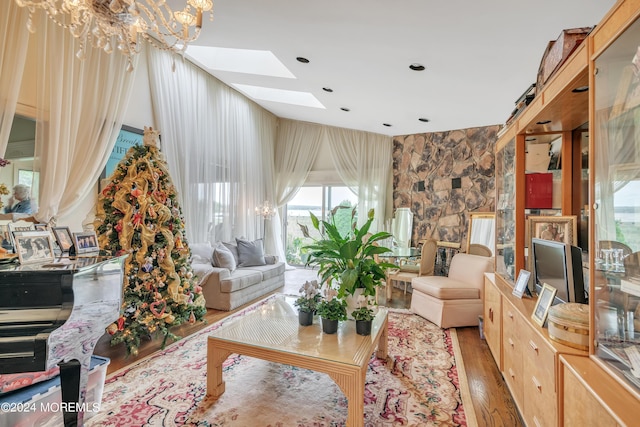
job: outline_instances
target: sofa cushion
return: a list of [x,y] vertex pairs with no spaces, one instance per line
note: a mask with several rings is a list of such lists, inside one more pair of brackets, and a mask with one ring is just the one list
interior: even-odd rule
[[481,295],[480,290],[471,284],[448,277],[438,276],[424,276],[413,278],[411,282],[412,289],[442,300],[467,299],[480,299]]
[[191,252],[192,256],[191,263],[206,263],[210,264],[212,261],[213,248],[209,242],[203,243],[197,243],[189,244],[189,248]]
[[257,266],[266,265],[262,239],[251,241],[238,238],[236,239],[238,251],[238,266],[241,267]]
[[263,266],[253,266],[249,269],[256,271],[260,271],[263,277],[262,280],[265,281],[270,279],[284,274],[285,270],[285,262],[279,262],[272,264],[267,264]]
[[223,245],[218,245],[213,252],[213,265],[221,268],[225,268],[231,271],[235,270],[237,266],[235,258],[231,251],[227,247]]
[[230,276],[223,278],[221,274],[220,281],[220,288],[221,292],[228,293],[234,292],[260,283],[262,282],[263,276],[261,271],[245,268],[237,268]]

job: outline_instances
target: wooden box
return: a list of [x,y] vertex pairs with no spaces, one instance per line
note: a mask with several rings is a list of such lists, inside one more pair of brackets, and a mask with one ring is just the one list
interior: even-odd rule
[[553,340],[570,347],[582,350],[588,350],[589,346],[589,308],[588,304],[568,303],[553,305],[549,310],[548,317],[548,327],[549,337]]
[[560,67],[577,47],[578,47],[591,31],[593,27],[581,27],[579,28],[567,29],[563,30],[557,40],[549,42],[542,58],[537,75],[536,90],[539,94],[539,92],[548,80]]

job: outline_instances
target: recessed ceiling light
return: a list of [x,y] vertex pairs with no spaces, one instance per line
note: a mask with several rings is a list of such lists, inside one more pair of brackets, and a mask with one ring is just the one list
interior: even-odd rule
[[391,124],[387,123],[383,123],[383,126],[389,127],[393,126]]
[[589,86],[581,86],[572,90],[572,92],[576,93],[580,93],[585,92],[589,90]]
[[330,93],[333,92],[333,89],[326,87],[321,88],[325,91]]
[[307,58],[301,57],[297,57],[296,60],[302,63],[306,63],[305,64],[310,62]]
[[540,121],[535,124],[542,125],[543,125],[551,123],[551,120],[547,120],[543,121]]
[[410,69],[416,71],[421,71],[425,70],[425,68],[424,66],[420,64],[414,63],[409,66]]
[[350,109],[345,107],[343,107],[339,108],[343,111],[348,112],[350,111]]
[[426,123],[430,121],[429,119],[425,118],[419,118],[418,120],[422,122],[425,122]]

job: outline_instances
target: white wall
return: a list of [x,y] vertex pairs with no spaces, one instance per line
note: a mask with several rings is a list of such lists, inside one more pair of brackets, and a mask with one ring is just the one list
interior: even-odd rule
[[[124,124],[141,129],[147,126],[157,127],[154,124],[146,56],[143,52],[139,57],[133,89],[125,115]],[[24,115],[30,115],[26,112],[35,109],[36,99],[36,74],[37,52],[35,46],[30,42],[18,103],[20,107],[18,113]],[[97,199],[98,190],[97,179],[94,189],[89,195],[72,214],[57,218],[58,226],[69,226],[72,232],[83,230],[83,224],[92,221]],[[12,182],[4,180],[4,171],[2,171],[0,182]]]

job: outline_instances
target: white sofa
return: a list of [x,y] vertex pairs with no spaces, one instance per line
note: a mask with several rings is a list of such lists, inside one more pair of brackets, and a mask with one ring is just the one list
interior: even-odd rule
[[[220,310],[229,311],[271,292],[284,285],[285,262],[279,262],[276,256],[264,255],[264,265],[257,265],[243,266],[241,260],[236,259],[236,264],[227,265],[219,259],[219,253],[213,253],[216,249],[221,250],[219,243],[215,248],[208,243],[190,244],[192,255],[192,266],[193,272],[203,290],[203,294],[206,301],[206,307]],[[223,244],[233,249],[233,243]]]

